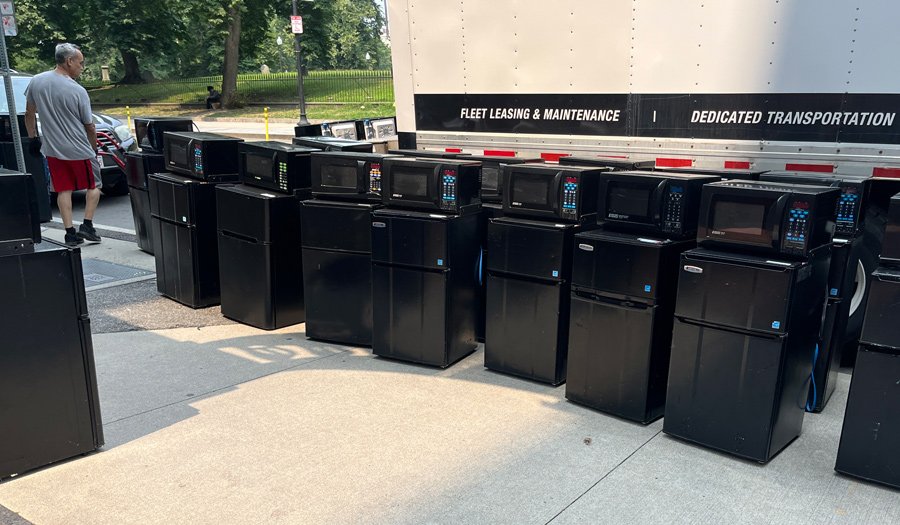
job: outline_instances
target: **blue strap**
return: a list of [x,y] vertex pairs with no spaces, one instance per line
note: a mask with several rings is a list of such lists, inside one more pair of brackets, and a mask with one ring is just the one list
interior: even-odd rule
[[810,379],[812,388],[812,399],[807,401],[806,411],[811,412],[815,409],[817,402],[817,386],[815,380],[815,367],[818,359],[819,353],[819,346],[818,343],[815,347],[813,359],[813,369],[810,375]]

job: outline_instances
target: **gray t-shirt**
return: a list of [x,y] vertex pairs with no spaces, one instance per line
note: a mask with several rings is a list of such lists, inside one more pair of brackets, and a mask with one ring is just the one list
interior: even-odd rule
[[86,90],[71,78],[51,70],[34,76],[26,89],[26,100],[35,104],[40,118],[43,155],[64,160],[82,160],[95,158],[94,145],[90,145],[84,125],[93,123],[90,101]]

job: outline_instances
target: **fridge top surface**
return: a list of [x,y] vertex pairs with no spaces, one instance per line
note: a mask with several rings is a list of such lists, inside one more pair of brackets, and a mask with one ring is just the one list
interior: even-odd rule
[[576,234],[575,239],[581,239],[607,241],[631,244],[652,248],[655,247],[665,247],[679,244],[690,245],[695,243],[694,239],[682,240],[672,240],[672,239],[635,234],[615,232],[603,230],[593,230]]
[[212,181],[194,178],[169,172],[162,172],[160,173],[155,173],[148,175],[148,178],[181,184],[222,184]]
[[574,223],[558,223],[550,221],[545,221],[525,219],[516,217],[500,217],[489,219],[493,222],[515,226],[530,227],[557,230],[562,230],[578,228],[585,226]]
[[714,261],[736,264],[748,264],[756,266],[763,266],[775,269],[792,270],[807,265],[807,261],[797,260],[782,260],[770,258],[765,256],[714,250],[703,248],[697,248],[684,252],[685,257],[703,259]]
[[269,190],[241,184],[237,184],[233,185],[221,185],[217,187],[217,191],[226,191],[262,199],[296,199],[295,195],[287,194],[275,193]]
[[378,202],[359,202],[340,200],[330,200],[315,198],[311,199],[300,201],[300,205],[304,207],[311,207],[351,209],[355,209],[366,208],[370,210],[380,209],[383,206]]

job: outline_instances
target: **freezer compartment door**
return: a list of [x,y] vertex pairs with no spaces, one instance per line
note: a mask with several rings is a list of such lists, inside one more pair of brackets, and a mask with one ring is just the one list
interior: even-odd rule
[[[306,335],[311,338],[346,344],[368,346],[372,344],[373,305],[372,294],[372,268],[371,255],[307,249],[303,249],[302,261],[306,312]],[[364,225],[367,237],[369,232],[368,216]]]
[[[454,255],[448,248],[448,240],[450,236],[450,219],[432,218],[426,214],[406,215],[377,212],[371,216],[372,261],[390,264],[405,265],[438,270],[444,270],[451,265],[450,257]],[[478,243],[476,238],[473,242]]]
[[679,254],[695,245],[693,241],[674,242],[669,240],[599,231],[576,234],[574,243],[572,285],[644,301],[674,301],[678,272]]
[[690,252],[682,253],[676,304],[676,316],[728,327],[781,334],[787,332],[788,311],[793,279],[792,269],[741,264],[731,260],[714,260],[708,257],[698,258],[692,257]]
[[511,274],[543,279],[566,280],[570,277],[571,267],[570,259],[573,234],[573,228],[568,225],[556,225],[552,223],[505,218],[491,219],[488,229],[487,248],[489,256],[487,262],[487,269],[492,272]]
[[215,185],[168,173],[158,173],[149,176],[149,185],[151,212],[153,215],[169,221],[185,225],[192,225],[211,224],[214,230],[216,221],[215,192]]
[[580,296],[573,293],[571,299],[568,363],[566,381],[566,399],[637,422],[648,423],[662,416],[665,403],[672,325],[671,310],[667,320],[660,314],[659,307],[607,301]]
[[900,372],[900,353],[881,352],[863,345],[859,350],[850,388],[836,462],[835,471],[900,489],[900,420],[897,415],[900,404],[900,387],[897,383]]
[[490,274],[488,278],[485,345],[485,366],[490,369],[556,385],[565,382],[568,333],[569,288],[567,283],[553,282],[539,282]]
[[785,342],[783,337],[761,337],[688,323],[675,319],[663,431],[667,433],[699,444],[760,462],[766,462],[800,433],[807,391],[804,381],[785,390],[781,380]]
[[868,299],[860,342],[866,344],[895,348],[900,348],[900,271],[881,267],[872,274]]
[[301,203],[301,211],[302,243],[304,248],[312,248],[362,253],[372,253],[372,219],[371,214],[378,206],[370,204],[335,202],[316,200],[308,200]]

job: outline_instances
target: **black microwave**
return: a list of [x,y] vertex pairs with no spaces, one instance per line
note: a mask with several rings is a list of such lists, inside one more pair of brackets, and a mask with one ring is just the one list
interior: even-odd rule
[[736,181],[722,181],[704,186],[701,197],[700,213],[697,239],[699,244],[704,247],[743,250],[790,257],[804,258],[814,249],[832,242],[835,225],[835,212],[840,193],[838,188],[798,185],[770,182]]
[[543,159],[535,158],[522,158],[512,157],[490,156],[485,155],[483,156],[465,156],[464,159],[481,162],[480,195],[482,202],[498,203],[502,203],[502,194],[503,186],[500,172],[501,166],[506,164],[543,163]]
[[862,232],[864,213],[864,202],[867,196],[870,179],[866,177],[852,177],[835,174],[810,173],[805,172],[771,171],[760,176],[760,181],[807,185],[834,187],[842,190],[837,206],[835,235],[852,237]]
[[193,131],[193,122],[191,118],[175,117],[136,117],[134,121],[136,142],[143,152],[162,154],[164,149],[164,133],[169,131],[178,132],[188,132]]
[[881,260],[882,264],[896,267],[900,267],[900,193],[899,193],[890,198],[889,210],[889,214],[886,226],[884,240],[882,246]]
[[242,139],[212,133],[192,132],[165,132],[164,137],[164,153],[166,166],[169,171],[200,179],[213,181],[222,180],[237,180],[239,172],[239,164],[238,145]]
[[548,219],[553,221],[582,222],[595,219],[597,208],[597,194],[600,178],[610,168],[602,168],[525,163],[514,165],[507,164],[501,166],[501,178],[503,182],[503,209],[505,215]]
[[317,149],[323,151],[349,151],[369,153],[373,151],[373,144],[369,142],[350,140],[342,138],[327,136],[299,136],[292,139],[293,144]]
[[382,183],[383,163],[386,158],[394,158],[398,156],[370,153],[344,152],[327,152],[317,151],[312,154],[312,194],[317,197],[331,198],[344,200],[377,201],[382,201]]
[[478,187],[481,163],[449,159],[423,159],[404,157],[391,157],[385,159],[382,166],[382,201],[385,206],[403,208],[431,210],[456,214],[481,205],[478,196]]
[[606,229],[630,232],[644,232],[663,235],[675,239],[693,237],[697,230],[697,218],[701,192],[703,185],[721,180],[714,176],[689,174],[663,174],[637,171],[633,172],[613,172],[605,175],[601,181],[599,195],[599,220]]
[[284,193],[292,193],[296,190],[309,189],[311,184],[311,154],[319,150],[273,141],[257,141],[238,144],[240,180],[245,184]]

